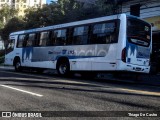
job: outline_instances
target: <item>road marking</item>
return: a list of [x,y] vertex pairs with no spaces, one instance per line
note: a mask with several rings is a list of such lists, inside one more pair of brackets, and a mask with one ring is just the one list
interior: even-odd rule
[[31,92],[24,90],[12,87],[5,85],[0,85],[0,86],[11,89],[25,93],[30,94],[35,96],[42,97],[43,95]]
[[153,92],[140,90],[136,90],[123,88],[116,88],[119,90],[130,92],[138,94],[147,95],[149,95],[160,96],[160,92]]

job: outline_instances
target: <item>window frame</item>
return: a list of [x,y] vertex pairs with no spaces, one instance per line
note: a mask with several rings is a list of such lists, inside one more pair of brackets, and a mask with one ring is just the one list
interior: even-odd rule
[[[27,33],[21,34],[18,35],[18,39],[16,47],[17,45],[18,48],[27,47],[31,47],[31,46],[27,46],[23,44],[25,44],[27,35],[32,34],[36,34],[36,38],[34,44],[32,44],[32,48],[33,47],[39,47],[56,46],[65,46],[82,45],[88,45],[97,44],[101,44],[101,43],[95,43],[92,39],[93,39],[93,34],[94,36],[93,31],[94,31],[93,29],[96,24],[110,23],[115,22],[116,26],[115,31],[115,36],[116,42],[104,43],[102,43],[102,44],[109,44],[118,43],[118,39],[120,26],[120,19],[115,19],[113,20],[109,20],[98,22],[91,23],[85,24],[83,24],[71,26],[58,28],[39,31]],[[82,26],[87,27],[88,27],[87,30],[88,28],[87,34],[79,35],[76,36],[87,36],[86,41],[87,42],[82,42],[85,44],[73,44],[74,42],[74,37],[77,37],[75,36],[74,35],[74,29],[80,27],[84,27]],[[55,39],[55,31],[59,31],[60,30],[66,30],[65,32],[65,36],[59,37],[57,38],[65,38],[64,43],[65,44],[57,44],[55,41],[56,37]],[[40,41],[41,33],[43,33],[44,32],[48,32],[48,43],[47,45],[47,40],[45,45],[40,45]],[[23,42],[21,47],[18,46],[19,44],[19,38],[21,35],[25,35]]]
[[[26,38],[26,34],[19,34],[18,37],[17,43],[16,47],[19,48],[23,48],[24,47],[24,43]],[[20,40],[20,36],[21,36],[24,35],[23,41],[21,41],[21,46],[19,46],[20,41],[18,40]]]
[[[35,32],[31,33],[26,34],[26,38],[27,36],[26,41],[26,45],[23,47],[34,47],[37,39],[37,33]],[[31,37],[28,37],[32,34],[36,34],[34,35],[34,39],[30,40],[29,38]],[[31,42],[31,45],[28,45],[28,42]]]
[[[92,23],[91,26],[91,31],[89,44],[111,44],[118,43],[118,39],[120,27],[120,19],[112,19],[114,20],[109,20],[100,22]],[[103,24],[107,23],[105,24],[110,23],[114,23],[115,21],[115,33],[114,31],[115,36],[115,40],[113,40],[113,42],[99,43],[95,43],[91,42],[94,40],[91,40],[95,38],[93,38],[94,36],[93,32],[94,30],[94,26],[97,24]],[[98,33],[101,34],[107,34],[105,33]],[[111,37],[111,34],[110,35]]]
[[[128,42],[139,46],[148,47],[150,46],[152,37],[151,33],[152,29],[151,26],[148,26],[149,24],[147,22],[139,20],[140,19],[129,17],[127,17],[127,21],[126,28],[127,29],[126,33]],[[141,21],[137,24],[143,23],[144,26],[146,23],[147,27],[149,27],[149,36],[150,38],[148,42],[147,38],[139,37],[139,35],[137,36],[132,35],[134,34],[130,35],[129,36],[129,32],[130,28],[129,30],[130,25],[129,27],[129,21],[132,20],[135,22],[136,21]],[[138,41],[139,42],[135,42],[131,39],[134,39]],[[143,44],[142,45],[142,41],[143,43],[147,43],[147,45]],[[142,31],[145,32],[145,31],[146,30]]]
[[[82,24],[80,25],[72,26],[72,38],[71,45],[88,45],[89,41],[90,31],[90,25],[92,24]],[[88,27],[87,29],[89,30],[86,32],[88,34],[77,35],[75,36],[74,33],[75,32],[74,29],[79,27]],[[88,37],[85,39],[87,40],[82,42],[84,43],[85,41],[86,44],[79,44],[81,43],[77,44],[73,44],[75,40],[75,37],[84,37]],[[86,28],[84,28],[84,29],[85,29]],[[80,39],[80,41],[81,41],[81,40]]]
[[[47,44],[47,42],[51,42],[52,40],[51,41],[52,30],[46,30],[42,31],[39,31],[38,43],[37,47],[42,47],[53,46],[49,44]],[[41,39],[41,33],[46,33],[44,32],[48,32],[48,36],[45,40],[45,45],[40,45]],[[42,39],[42,41],[43,41],[43,40]]]
[[[64,27],[66,28],[53,29],[52,32],[51,38],[53,42],[53,45],[51,46],[66,46],[68,41],[68,36],[67,35],[69,27]],[[59,31],[57,30],[66,30],[66,32],[65,37],[55,37],[55,31]],[[58,38],[65,38],[64,42],[65,40],[65,42],[61,44],[57,44],[56,40],[57,41],[56,39]],[[59,41],[59,40],[58,39],[58,41]]]

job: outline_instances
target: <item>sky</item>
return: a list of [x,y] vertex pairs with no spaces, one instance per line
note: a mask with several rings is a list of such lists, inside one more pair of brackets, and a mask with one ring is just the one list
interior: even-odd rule
[[47,0],[47,3],[50,3],[52,1],[57,1],[55,0]]
[[47,3],[50,3],[51,0],[47,0]]

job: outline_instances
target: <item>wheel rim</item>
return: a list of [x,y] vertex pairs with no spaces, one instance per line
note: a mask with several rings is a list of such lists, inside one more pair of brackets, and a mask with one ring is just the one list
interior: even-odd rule
[[15,67],[16,67],[17,70],[19,70],[21,65],[20,66],[20,62],[17,62]]
[[64,75],[65,74],[67,73],[67,65],[66,64],[62,64],[59,66],[59,70],[60,74]]

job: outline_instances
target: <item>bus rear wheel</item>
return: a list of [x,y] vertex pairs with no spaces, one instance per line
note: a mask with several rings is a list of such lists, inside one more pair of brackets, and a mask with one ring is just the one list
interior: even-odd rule
[[69,61],[65,60],[60,60],[57,64],[57,71],[59,75],[64,76],[69,76],[70,72],[70,66]]

